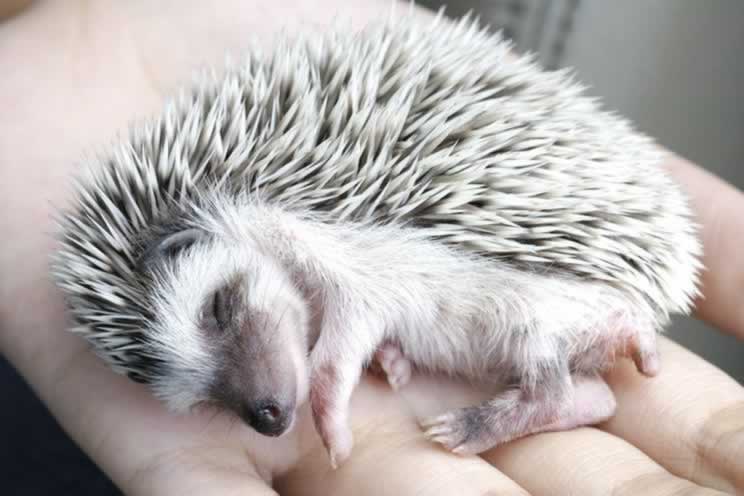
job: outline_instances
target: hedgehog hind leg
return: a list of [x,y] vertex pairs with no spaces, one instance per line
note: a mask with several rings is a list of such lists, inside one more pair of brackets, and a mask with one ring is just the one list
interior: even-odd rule
[[606,382],[599,376],[573,376],[572,380],[574,388],[572,399],[573,403],[567,414],[559,418],[554,422],[543,427],[540,432],[558,431],[571,429],[583,426],[595,425],[608,419],[614,415],[616,408],[616,400],[614,394]]
[[539,390],[527,392],[520,388],[508,389],[493,399],[476,406],[459,409],[421,422],[427,437],[455,453],[464,455],[481,453],[496,446],[528,435],[542,432],[566,430],[582,426],[593,425],[610,418],[614,413],[616,406],[614,395],[605,382],[598,376],[566,376],[567,382],[557,388],[541,386]]

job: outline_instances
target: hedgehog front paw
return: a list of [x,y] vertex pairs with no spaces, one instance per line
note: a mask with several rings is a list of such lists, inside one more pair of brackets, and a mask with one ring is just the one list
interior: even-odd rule
[[312,414],[316,429],[326,450],[327,450],[332,468],[336,469],[350,456],[353,445],[353,437],[348,425],[348,403],[339,392],[340,383],[339,379],[340,371],[334,365],[327,365],[318,368],[311,381],[309,400]]
[[400,347],[392,343],[386,343],[381,346],[375,354],[375,360],[386,377],[388,382],[392,389],[396,391],[407,384],[410,380],[412,371],[412,367],[410,361],[404,356]]
[[336,470],[340,466],[350,457],[353,446],[353,437],[351,431],[344,422],[335,422],[331,419],[322,419],[319,430],[323,444],[328,454],[330,464],[332,469]]

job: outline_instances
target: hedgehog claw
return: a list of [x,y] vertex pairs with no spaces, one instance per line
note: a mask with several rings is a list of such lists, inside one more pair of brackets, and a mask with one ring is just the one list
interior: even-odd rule
[[424,430],[424,435],[431,441],[442,445],[449,450],[455,452],[460,448],[464,441],[464,437],[461,431],[458,427],[458,422],[456,416],[451,413],[441,415],[423,420],[419,423]]

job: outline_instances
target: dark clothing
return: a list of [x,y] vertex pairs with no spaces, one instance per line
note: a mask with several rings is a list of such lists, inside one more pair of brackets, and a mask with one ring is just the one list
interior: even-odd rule
[[74,443],[64,432],[31,390],[10,365],[0,356],[0,403],[5,407],[0,409],[0,493],[4,496],[61,496],[66,495],[85,496],[89,495],[106,496],[122,494]]

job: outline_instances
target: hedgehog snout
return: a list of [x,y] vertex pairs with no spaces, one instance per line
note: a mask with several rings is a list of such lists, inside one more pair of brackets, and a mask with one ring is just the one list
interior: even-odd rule
[[260,270],[245,271],[233,274],[228,283],[207,297],[209,311],[203,313],[209,317],[204,319],[202,334],[212,339],[210,350],[217,365],[210,393],[214,400],[230,410],[258,433],[274,437],[282,435],[290,429],[294,421],[296,408],[306,387],[302,371],[307,366],[304,359],[306,324],[301,299],[282,277],[282,272],[275,270],[268,271],[265,266]]
[[259,433],[272,437],[279,436],[285,432],[291,427],[294,417],[295,405],[272,398],[267,398],[245,403],[240,413],[242,419]]

